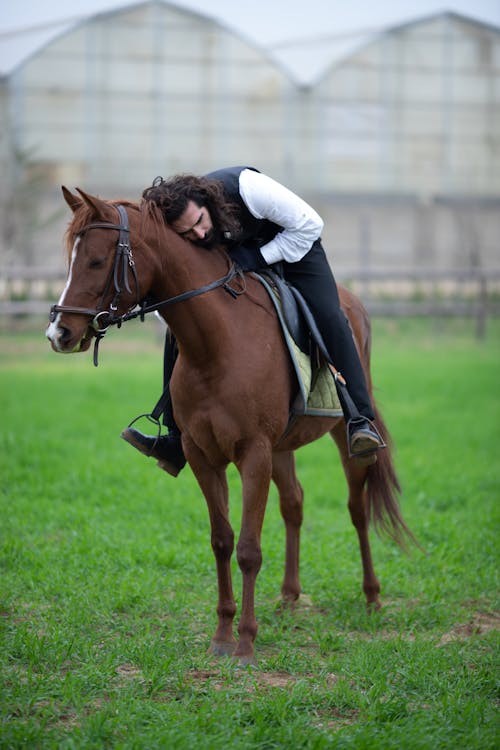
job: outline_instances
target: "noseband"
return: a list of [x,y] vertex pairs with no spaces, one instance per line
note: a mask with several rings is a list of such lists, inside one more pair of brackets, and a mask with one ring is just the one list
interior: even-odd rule
[[[104,229],[118,230],[119,235],[116,247],[113,268],[107,281],[101,300],[96,309],[61,305],[56,304],[51,306],[49,318],[50,322],[54,322],[58,313],[63,312],[93,316],[90,324],[98,336],[102,337],[111,323],[118,308],[118,303],[124,287],[127,292],[132,293],[129,281],[129,274],[131,270],[134,281],[136,292],[136,300],[130,309],[138,304],[140,297],[138,280],[130,244],[130,230],[127,212],[123,205],[116,205],[120,218],[121,224],[114,224],[110,222],[94,222],[87,225],[76,235],[80,237],[90,230],[95,228]],[[113,284],[115,293],[108,309],[104,309],[104,302]]]

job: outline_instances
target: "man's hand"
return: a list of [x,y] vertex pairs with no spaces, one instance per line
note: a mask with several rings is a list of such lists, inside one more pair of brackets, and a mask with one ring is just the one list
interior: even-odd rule
[[268,266],[259,249],[257,248],[250,248],[243,246],[239,246],[230,252],[231,259],[240,267],[242,271],[252,271],[264,268]]

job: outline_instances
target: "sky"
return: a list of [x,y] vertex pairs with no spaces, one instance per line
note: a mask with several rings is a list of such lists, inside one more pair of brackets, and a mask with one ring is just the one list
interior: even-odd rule
[[[366,43],[375,34],[389,27],[445,11],[455,12],[500,27],[500,0],[358,0],[251,0],[245,3],[234,0],[173,0],[172,5],[208,16],[269,52],[300,81],[307,82],[318,76],[328,65]],[[3,2],[0,9],[0,74],[7,74],[27,56],[76,23],[94,14],[137,4],[131,0],[55,0],[22,0],[22,2]]]

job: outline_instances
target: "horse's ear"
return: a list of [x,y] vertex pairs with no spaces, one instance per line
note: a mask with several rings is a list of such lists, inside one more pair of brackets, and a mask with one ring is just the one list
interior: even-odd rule
[[78,188],[75,188],[80,195],[83,200],[92,210],[96,216],[105,216],[110,209],[109,204],[95,196],[89,194]]
[[66,202],[74,213],[82,204],[82,200],[76,195],[72,194],[70,190],[68,190],[65,186],[61,186],[62,191],[64,198]]

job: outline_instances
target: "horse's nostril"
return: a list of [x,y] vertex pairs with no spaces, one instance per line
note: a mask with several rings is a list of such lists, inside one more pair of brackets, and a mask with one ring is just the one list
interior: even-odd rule
[[66,343],[71,337],[71,331],[67,328],[63,327],[59,327],[59,339],[61,343]]

